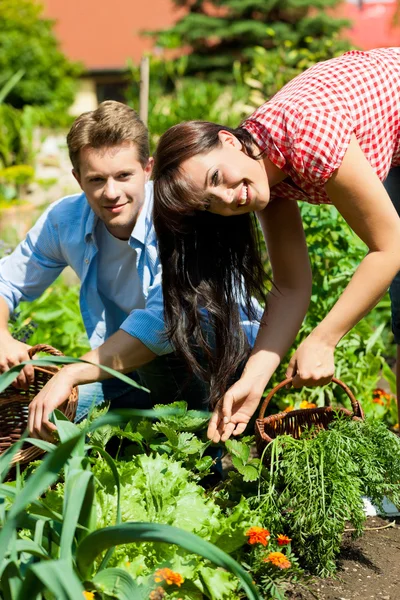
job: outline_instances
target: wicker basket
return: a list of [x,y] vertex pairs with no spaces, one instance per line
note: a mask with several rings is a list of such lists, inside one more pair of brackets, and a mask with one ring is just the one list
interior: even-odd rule
[[[13,443],[19,440],[27,425],[29,404],[44,386],[60,368],[55,366],[41,367],[34,365],[34,381],[27,390],[17,389],[11,385],[0,393],[0,455],[6,451]],[[44,451],[26,442],[13,458],[13,463],[25,464],[39,457]],[[78,391],[75,387],[70,396],[59,408],[69,420],[73,421],[76,413],[78,397]],[[38,352],[44,352],[56,356],[64,356],[61,352],[49,345],[39,344],[30,348],[28,353],[31,360]]]
[[353,394],[346,384],[336,378],[331,379],[333,382],[341,386],[347,394],[351,403],[352,411],[341,407],[333,409],[328,403],[326,398],[326,403],[325,407],[319,407],[295,410],[288,412],[282,412],[268,417],[264,417],[266,409],[271,399],[277,391],[286,386],[292,382],[292,378],[288,378],[280,383],[272,389],[265,399],[261,407],[258,419],[255,424],[255,433],[257,449],[260,457],[266,445],[279,435],[289,435],[298,440],[304,428],[312,426],[318,429],[327,429],[329,424],[334,420],[336,414],[339,412],[354,420],[359,420],[364,418],[363,410]]

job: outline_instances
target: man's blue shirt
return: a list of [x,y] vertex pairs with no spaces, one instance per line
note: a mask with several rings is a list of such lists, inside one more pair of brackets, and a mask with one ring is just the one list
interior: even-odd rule
[[[161,287],[161,268],[152,218],[153,186],[151,181],[146,186],[145,201],[129,240],[130,246],[135,249],[137,269],[145,300],[145,308],[132,310],[130,314],[125,313],[111,300],[100,295],[98,291],[97,266],[98,249],[95,234],[98,218],[90,207],[84,193],[63,198],[50,205],[12,254],[0,260],[0,295],[6,300],[11,313],[21,301],[31,301],[39,297],[53,282],[66,266],[71,266],[81,281],[80,298],[80,309],[91,347],[96,348],[120,328],[138,339],[157,355],[167,354],[174,350],[164,335],[163,302]],[[258,330],[258,323],[250,322],[243,316],[242,324],[252,345]]]

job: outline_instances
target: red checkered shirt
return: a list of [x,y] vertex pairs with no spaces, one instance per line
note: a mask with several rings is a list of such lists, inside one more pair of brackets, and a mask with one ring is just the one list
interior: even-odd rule
[[353,133],[354,133],[367,159],[381,180],[385,180],[391,167],[400,165],[400,48],[388,48],[368,51],[353,51],[313,66],[287,84],[270,100],[257,109],[241,126],[249,131],[259,147],[273,163],[290,177],[271,189],[271,199],[280,197],[306,201],[317,204],[330,202],[323,186],[341,164]]

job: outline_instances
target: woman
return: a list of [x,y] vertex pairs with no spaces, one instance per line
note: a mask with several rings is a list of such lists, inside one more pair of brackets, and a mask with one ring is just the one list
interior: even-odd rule
[[[177,350],[198,373],[198,360],[188,343],[189,337],[197,342],[199,351],[209,358],[212,399],[216,404],[207,435],[216,442],[242,433],[259,404],[264,388],[293,342],[308,308],[311,292],[311,273],[297,200],[334,204],[354,231],[368,246],[369,250],[338,302],[293,354],[287,370],[295,387],[327,384],[334,374],[334,349],[341,338],[379,301],[400,268],[400,220],[382,183],[392,167],[400,164],[400,47],[363,52],[353,51],[314,66],[295,78],[235,130],[207,122],[188,122],[173,127],[161,137],[155,159],[154,182],[154,218],[161,256],[165,313],[168,334]],[[266,308],[257,339],[240,379],[224,393],[235,370],[246,355],[246,345],[238,325],[238,297],[243,294],[249,310],[252,293],[266,299]],[[272,270],[273,285],[267,297],[263,287],[262,267],[251,217],[254,211],[260,221]],[[203,333],[201,308],[209,312],[214,334]]]

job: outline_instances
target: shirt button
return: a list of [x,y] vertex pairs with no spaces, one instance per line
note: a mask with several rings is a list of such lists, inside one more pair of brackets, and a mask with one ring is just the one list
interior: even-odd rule
[[89,259],[85,259],[85,263],[88,264],[89,263]]

